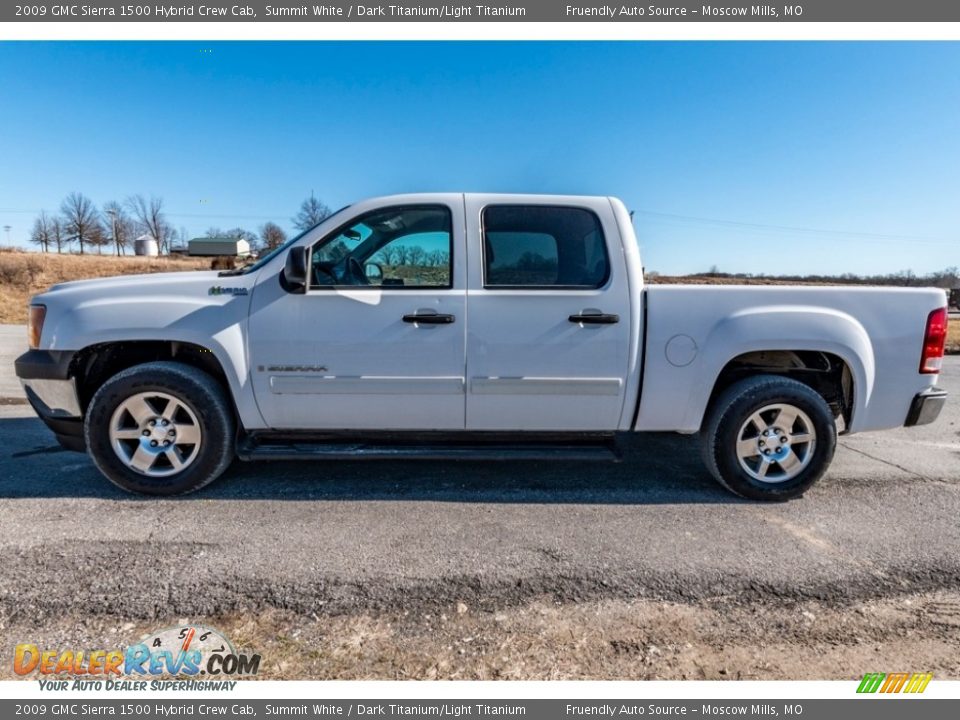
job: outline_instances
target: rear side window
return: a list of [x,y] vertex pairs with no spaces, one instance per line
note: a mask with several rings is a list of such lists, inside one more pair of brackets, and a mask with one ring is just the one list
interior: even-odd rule
[[602,286],[609,277],[609,263],[603,234],[598,218],[593,212],[580,208],[533,205],[486,206],[482,216],[484,239],[484,287],[596,289]]

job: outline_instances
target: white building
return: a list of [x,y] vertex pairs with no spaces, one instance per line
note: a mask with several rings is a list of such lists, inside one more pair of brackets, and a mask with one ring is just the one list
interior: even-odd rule
[[245,257],[250,255],[250,246],[248,241],[240,238],[218,237],[205,237],[188,240],[188,255],[193,256],[222,256]]

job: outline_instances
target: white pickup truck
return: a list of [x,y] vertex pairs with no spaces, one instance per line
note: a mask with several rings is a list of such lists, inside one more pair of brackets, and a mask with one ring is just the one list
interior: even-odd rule
[[[163,495],[194,491],[218,477],[233,460],[312,458],[570,459],[615,458],[619,433],[648,431],[700,433],[705,466],[726,488],[749,499],[782,500],[799,496],[826,471],[839,434],[922,424],[935,420],[947,395],[935,386],[947,335],[944,290],[836,287],[645,285],[638,245],[626,207],[615,198],[523,195],[425,194],[372,199],[347,207],[248,266],[231,271],[155,274],[63,283],[34,298],[30,307],[30,350],[15,362],[32,406],[67,448],[87,451],[105,476],[126,490]],[[759,249],[779,268],[783,249],[776,243]]]

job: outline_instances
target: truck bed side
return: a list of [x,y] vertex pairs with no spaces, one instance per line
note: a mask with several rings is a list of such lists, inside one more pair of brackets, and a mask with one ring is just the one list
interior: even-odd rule
[[645,364],[635,430],[697,432],[719,377],[726,366],[744,353],[768,351],[817,351],[839,357],[848,368],[853,382],[852,409],[848,432],[885,429],[903,425],[913,396],[936,383],[936,376],[918,373],[925,323],[929,313],[944,304],[943,290],[927,289],[859,287],[647,285],[645,292],[646,314]]

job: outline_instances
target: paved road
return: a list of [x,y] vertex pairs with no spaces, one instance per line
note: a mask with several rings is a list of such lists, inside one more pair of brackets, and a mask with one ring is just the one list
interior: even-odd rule
[[[732,595],[839,600],[960,585],[960,404],[954,399],[936,425],[842,439],[832,471],[804,499],[777,506],[740,502],[717,487],[699,464],[695,440],[669,435],[637,436],[621,464],[387,462],[240,464],[202,494],[169,501],[126,496],[103,480],[85,456],[61,451],[26,406],[0,407],[0,615],[38,619],[64,612],[182,616],[267,607],[339,612],[358,607],[407,607],[460,600],[491,608],[543,594],[566,600],[607,597],[701,598]],[[942,384],[960,398],[960,358],[948,358]]]

